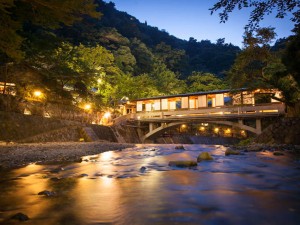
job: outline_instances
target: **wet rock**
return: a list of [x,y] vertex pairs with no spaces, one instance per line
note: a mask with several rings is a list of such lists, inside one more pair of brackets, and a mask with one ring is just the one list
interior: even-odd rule
[[258,152],[264,149],[264,147],[260,145],[251,145],[246,148],[248,151],[257,152]]
[[227,150],[226,148],[225,155],[225,156],[234,155],[240,155],[240,152],[239,151],[228,148]]
[[80,174],[79,177],[87,177],[89,175],[87,174]]
[[195,161],[170,161],[169,164],[169,166],[182,167],[180,168],[189,167],[193,167],[197,166],[197,162]]
[[30,219],[29,218],[27,215],[20,212],[16,214],[11,217],[11,219],[22,221],[26,221]]
[[277,151],[273,152],[273,155],[276,156],[280,156],[284,155],[284,153],[279,151]]
[[185,149],[183,145],[178,145],[180,146],[175,146],[175,150],[176,149],[186,150]]
[[100,177],[98,176],[102,176],[104,175],[100,173],[96,173],[95,176]]
[[39,192],[38,195],[43,195],[48,197],[52,197],[57,196],[57,193],[55,192],[50,191],[46,190]]
[[64,170],[64,168],[56,168],[50,171],[52,173],[58,173]]
[[213,157],[207,152],[202,152],[197,158],[197,162],[200,162],[204,160],[213,160]]
[[140,172],[143,173],[146,171],[146,167],[142,166],[140,169]]

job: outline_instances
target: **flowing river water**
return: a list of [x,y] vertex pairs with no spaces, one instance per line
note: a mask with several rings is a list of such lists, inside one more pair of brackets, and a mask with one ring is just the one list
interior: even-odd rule
[[[22,168],[0,173],[0,224],[71,225],[120,224],[128,225],[159,224],[164,225],[171,224],[240,225],[300,224],[300,161],[287,154],[283,156],[275,156],[270,152],[246,152],[242,155],[232,156],[224,156],[225,147],[212,145],[184,145],[185,150],[175,149],[175,145],[138,145],[134,148],[126,149],[122,151],[109,151],[98,155],[84,157],[83,162],[60,165],[39,165],[33,164]],[[167,166],[170,160],[195,160],[201,151],[208,151],[213,157],[214,161],[203,161],[193,168],[180,168]],[[19,212],[28,215],[30,219],[25,222],[9,219],[13,215]],[[38,195],[38,193],[47,189],[51,196]]]

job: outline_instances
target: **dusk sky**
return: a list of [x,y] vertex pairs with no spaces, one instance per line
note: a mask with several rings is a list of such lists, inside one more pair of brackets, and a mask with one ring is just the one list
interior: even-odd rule
[[[242,36],[244,32],[244,27],[247,23],[250,12],[249,10],[237,10],[233,13],[229,15],[229,20],[225,24],[220,22],[218,15],[218,13],[211,15],[209,9],[218,0],[104,0],[107,2],[114,2],[118,10],[127,12],[129,14],[135,17],[142,22],[147,21],[148,25],[157,27],[161,30],[164,29],[170,34],[182,39],[188,40],[191,36],[199,41],[204,40],[210,40],[214,42],[219,38],[225,38],[225,43],[231,43],[235,45],[242,46]],[[265,20],[260,25],[266,27],[271,26],[276,28],[277,38],[287,37],[292,34],[293,23],[288,18],[284,19],[276,19],[274,15],[265,16]]]

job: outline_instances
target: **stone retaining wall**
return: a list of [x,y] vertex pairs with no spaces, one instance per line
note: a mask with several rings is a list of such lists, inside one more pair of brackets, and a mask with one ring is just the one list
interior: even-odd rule
[[300,118],[298,117],[290,117],[286,118],[282,118],[275,122],[263,131],[263,133],[256,137],[254,141],[258,143],[275,144],[292,144],[299,145],[300,143]]

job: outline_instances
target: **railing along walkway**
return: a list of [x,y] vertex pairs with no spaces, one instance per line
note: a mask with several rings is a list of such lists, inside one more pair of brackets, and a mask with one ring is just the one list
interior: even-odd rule
[[271,104],[257,105],[229,106],[209,108],[189,109],[183,110],[164,111],[144,112],[140,112],[133,114],[129,114],[128,118],[135,120],[146,121],[173,121],[193,119],[205,119],[209,120],[222,119],[247,118],[256,118],[276,116],[284,115],[285,111],[285,106],[281,103],[269,103]]

